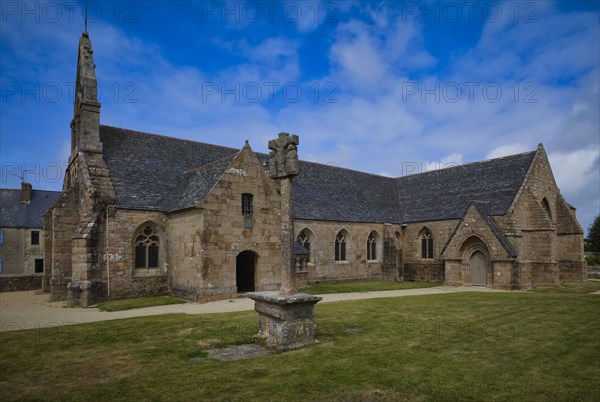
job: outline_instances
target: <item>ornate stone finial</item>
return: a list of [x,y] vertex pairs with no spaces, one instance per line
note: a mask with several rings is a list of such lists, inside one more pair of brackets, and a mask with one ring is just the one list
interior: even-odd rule
[[291,135],[283,132],[279,134],[277,139],[268,141],[268,147],[271,151],[269,155],[269,166],[271,177],[275,179],[279,178],[292,177],[298,175],[299,171],[297,148],[299,144],[299,137],[296,135]]

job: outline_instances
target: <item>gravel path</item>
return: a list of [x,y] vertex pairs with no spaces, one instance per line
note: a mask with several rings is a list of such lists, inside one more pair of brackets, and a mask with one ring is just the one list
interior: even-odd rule
[[[243,297],[235,299],[204,303],[191,303],[151,307],[115,312],[102,312],[95,308],[65,308],[65,302],[47,302],[48,294],[37,291],[0,293],[0,332],[49,327],[117,319],[174,313],[197,314],[204,314],[221,313],[253,310],[254,302],[250,299]],[[464,292],[503,292],[499,290],[477,287],[441,287],[415,289],[369,292],[332,294],[322,295],[323,299],[322,303],[367,299]]]

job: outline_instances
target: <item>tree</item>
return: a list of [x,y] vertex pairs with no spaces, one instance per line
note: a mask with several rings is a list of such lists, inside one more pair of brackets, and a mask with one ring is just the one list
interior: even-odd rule
[[600,214],[595,219],[593,223],[588,227],[588,237],[585,239],[586,251],[590,251],[596,253],[600,253]]

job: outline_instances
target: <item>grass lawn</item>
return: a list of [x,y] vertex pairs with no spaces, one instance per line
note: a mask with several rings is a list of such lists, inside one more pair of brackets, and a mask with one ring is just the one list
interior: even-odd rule
[[156,306],[176,304],[183,304],[187,301],[167,296],[158,296],[154,297],[138,298],[107,301],[98,304],[99,311],[105,311],[110,312],[134,309]]
[[534,292],[545,293],[590,293],[600,291],[600,280],[589,280],[585,282],[562,282],[560,287],[537,287],[530,290]]
[[405,289],[426,288],[440,286],[440,283],[422,282],[400,282],[378,281],[368,281],[364,282],[356,282],[333,284],[321,284],[311,285],[300,289],[301,292],[312,294],[320,294],[343,293],[376,291]]
[[317,401],[424,401],[455,400],[598,401],[600,395],[600,295],[552,292],[459,293],[332,303],[315,306],[321,344],[309,348],[234,362],[210,360],[196,361],[189,359],[201,355],[206,348],[249,342],[257,327],[257,314],[249,312],[195,316],[179,314],[128,319],[45,329],[0,333],[0,385],[3,400],[102,400]]

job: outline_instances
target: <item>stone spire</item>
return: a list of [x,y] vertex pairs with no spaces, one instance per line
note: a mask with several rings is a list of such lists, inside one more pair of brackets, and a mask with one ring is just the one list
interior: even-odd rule
[[77,68],[73,119],[71,123],[72,143],[72,151],[70,161],[71,162],[75,159],[78,152],[102,152],[102,145],[99,138],[100,110],[101,105],[98,101],[97,94],[98,92],[92,46],[88,32],[83,32],[79,42],[78,61]]

